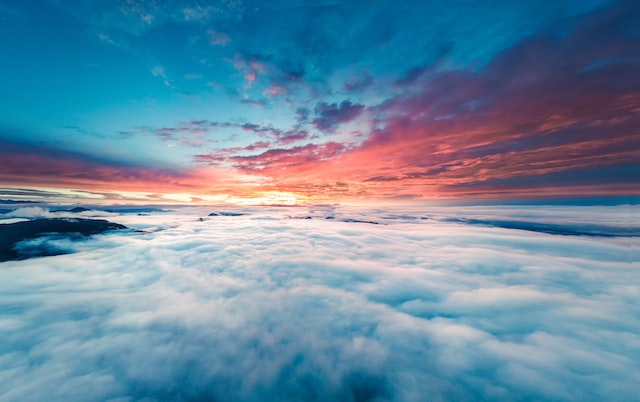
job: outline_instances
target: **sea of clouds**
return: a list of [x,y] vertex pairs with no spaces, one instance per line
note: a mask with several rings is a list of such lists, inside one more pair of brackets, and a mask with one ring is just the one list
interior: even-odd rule
[[[325,205],[311,208],[232,209],[243,216],[206,216],[215,209],[186,208],[148,214],[84,211],[82,217],[99,216],[144,232],[115,232],[80,240],[51,239],[56,247],[72,250],[73,254],[0,263],[0,401],[443,401],[504,400],[631,401],[640,396],[640,237],[565,236],[453,221],[460,218],[489,222],[520,221],[603,228],[628,228],[638,207],[568,207],[350,208]],[[61,215],[37,209],[19,209],[6,215],[6,224],[17,219]]]

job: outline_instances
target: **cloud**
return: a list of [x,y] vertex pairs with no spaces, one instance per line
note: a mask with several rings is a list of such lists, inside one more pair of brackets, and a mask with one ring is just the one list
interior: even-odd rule
[[283,87],[272,85],[263,91],[263,95],[276,96],[281,96],[286,94],[286,90]]
[[[637,357],[640,323],[636,313],[638,275],[631,263],[637,260],[637,239],[604,239],[561,236],[437,221],[436,216],[498,216],[505,220],[523,216],[548,222],[595,220],[613,225],[623,216],[619,208],[578,208],[364,209],[324,206],[312,209],[241,209],[247,216],[205,218],[210,209],[190,209],[148,216],[124,215],[112,220],[138,230],[152,226],[165,228],[148,234],[103,235],[78,243],[64,244],[77,254],[1,263],[0,277],[3,288],[11,291],[1,293],[0,400],[351,400],[445,400],[630,400],[640,392],[636,374],[640,368]],[[323,219],[285,220],[283,215],[308,212],[320,218],[325,212],[339,218],[380,220],[385,225],[367,225]]]
[[348,100],[345,100],[340,103],[331,103],[319,102],[316,106],[314,110],[316,116],[311,123],[320,131],[334,131],[339,125],[350,122],[360,116],[364,110],[364,105],[355,104]]
[[232,59],[227,59],[228,62],[233,65],[234,68],[239,71],[245,81],[245,89],[250,89],[256,80],[258,80],[259,76],[267,74],[268,66],[260,57],[253,55],[249,56],[245,56],[237,52]]
[[[628,63],[629,57],[636,57],[640,52],[639,40],[631,34],[630,27],[637,18],[637,13],[628,14],[638,6],[624,2],[601,13],[595,13],[581,19],[572,33],[565,37],[539,36],[524,40],[489,63],[485,69],[477,72],[458,71],[438,72],[428,68],[414,71],[404,84],[410,95],[398,97],[380,107],[382,129],[376,132],[365,146],[373,152],[392,156],[397,161],[396,174],[412,165],[414,173],[402,177],[408,179],[421,170],[435,183],[441,179],[444,187],[503,179],[512,179],[511,184],[516,186],[518,177],[536,176],[540,183],[553,183],[560,172],[584,170],[591,168],[627,164],[638,157],[640,149],[632,134],[640,116],[635,107],[640,89],[636,66]],[[592,183],[596,184],[597,172],[593,172]]]
[[[25,203],[29,203],[38,202],[32,200],[45,200],[53,198],[60,193],[49,191],[45,191],[41,189],[15,188],[17,187],[8,188],[4,187],[0,187],[0,196],[4,197],[8,197],[15,198],[18,200],[24,200]],[[21,201],[10,201],[12,203],[19,202]]]
[[307,140],[309,137],[309,133],[304,130],[294,130],[296,129],[288,131],[282,132],[276,139],[276,143],[279,145],[288,145],[294,143],[298,141]]
[[109,35],[101,33],[102,34],[98,34],[98,39],[104,43],[114,46],[118,47],[118,43],[112,38]]
[[21,207],[11,211],[11,212],[5,214],[6,217],[33,218],[67,218],[90,217],[109,217],[114,216],[114,213],[100,210],[95,210],[89,209],[77,212],[66,210],[50,210],[49,208],[37,207]]
[[172,86],[171,82],[168,77],[166,73],[165,68],[161,65],[157,65],[152,68],[151,73],[154,77],[158,77],[162,79],[164,84],[168,87]]
[[23,208],[18,208],[4,215],[10,217],[35,218],[47,218],[52,217],[51,212],[47,209],[40,207],[21,207]]
[[222,127],[222,125],[209,124],[209,122],[197,122],[181,123],[174,127],[168,127],[168,126],[157,128],[145,126],[136,127],[134,134],[146,134],[151,133],[171,147],[178,145],[186,147],[193,147],[197,148],[212,144],[214,140],[210,139],[209,135],[215,128]]
[[139,0],[112,3],[98,0],[83,1],[77,0],[72,0],[65,2],[55,2],[58,6],[65,9],[78,17],[88,25],[97,27],[115,32],[122,32],[135,36],[142,35],[170,23],[181,23],[206,24],[216,20],[233,20],[244,14],[244,5],[242,1],[227,1],[204,5],[198,0],[172,1],[162,2]]
[[[266,55],[261,52],[236,52],[233,58],[225,58],[242,77],[244,81],[244,87],[240,90],[236,89],[229,92],[240,96],[240,101],[254,102],[248,98],[262,95],[263,97],[259,102],[264,105],[269,103],[277,98],[281,98],[286,100],[287,103],[292,101],[284,96],[289,95],[293,95],[299,90],[304,88],[305,69],[298,63],[276,62],[273,55],[268,54]],[[259,90],[251,92],[254,88]]]
[[346,81],[343,85],[343,90],[347,92],[355,92],[362,91],[366,89],[371,86],[374,82],[374,78],[369,74],[365,74]]
[[200,1],[182,1],[174,3],[167,3],[165,6],[172,12],[172,16],[176,19],[176,10],[179,15],[181,10],[185,21],[196,21],[206,23],[217,19],[224,18],[233,21],[241,18],[245,11],[245,2],[236,0],[235,1],[217,2],[213,4],[204,4]]
[[80,188],[84,190],[65,190],[68,196],[75,197],[83,194],[88,195],[97,191],[136,192],[183,192],[197,188],[202,189],[203,180],[208,186],[221,182],[216,177],[217,173],[212,170],[207,171],[189,170],[165,170],[128,164],[117,161],[103,160],[90,155],[70,152],[48,147],[6,142],[0,140],[0,182],[6,185],[17,185],[25,187],[53,188],[57,187],[69,189]]
[[258,155],[242,156],[235,156],[230,158],[238,169],[251,171],[258,170],[263,170],[267,172],[274,170],[284,170],[292,167],[303,166],[310,162],[322,161],[334,158],[344,152],[346,148],[344,144],[333,142],[329,142],[322,144],[309,144],[286,149],[282,148],[278,148],[270,149]]
[[210,44],[214,45],[215,46],[225,46],[230,40],[229,36],[225,33],[216,31],[212,29],[210,29],[206,32],[209,36],[210,40]]
[[[573,17],[562,33],[537,34],[521,40],[481,67],[453,69],[431,64],[412,69],[396,81],[389,97],[377,105],[365,107],[372,128],[359,140],[356,133],[342,133],[355,143],[331,161],[310,159],[306,165],[300,165],[295,172],[264,168],[260,172],[279,182],[281,190],[304,190],[307,183],[350,182],[352,194],[383,198],[401,196],[460,198],[520,199],[563,195],[586,196],[608,194],[637,194],[640,190],[636,165],[640,155],[636,128],[640,122],[640,72],[635,61],[640,53],[640,44],[635,30],[639,15],[637,2],[623,1],[597,11]],[[298,107],[298,125],[311,123],[318,130],[330,132],[362,115],[365,106],[346,100],[340,103],[317,102],[312,117],[308,108]],[[322,194],[339,197],[345,194],[321,190]]]

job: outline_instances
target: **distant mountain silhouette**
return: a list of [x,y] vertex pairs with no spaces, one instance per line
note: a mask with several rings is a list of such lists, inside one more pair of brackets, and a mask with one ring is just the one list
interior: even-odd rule
[[228,212],[213,212],[208,215],[209,216],[241,216],[246,215],[242,213]]
[[90,211],[90,209],[82,207],[75,207],[68,210],[67,210],[68,212],[77,213],[83,212]]
[[171,210],[159,208],[151,207],[113,207],[113,206],[108,209],[98,209],[106,212],[127,214],[125,213],[144,213],[165,212],[170,212]]

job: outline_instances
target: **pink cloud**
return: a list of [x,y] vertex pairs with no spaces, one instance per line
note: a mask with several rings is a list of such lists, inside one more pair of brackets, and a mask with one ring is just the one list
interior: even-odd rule
[[123,165],[115,162],[102,160],[86,155],[35,146],[9,143],[0,141],[0,183],[7,185],[36,186],[70,188],[79,188],[89,190],[146,192],[197,192],[222,184],[224,176],[215,170],[202,171],[197,169],[181,170],[169,170],[131,165]]
[[[615,193],[623,190],[625,181],[629,192],[638,192],[638,179],[627,169],[640,161],[640,142],[637,137],[640,124],[640,70],[637,65],[628,62],[630,55],[640,55],[640,41],[624,32],[625,25],[614,25],[628,12],[623,5],[594,20],[587,18],[572,34],[561,38],[541,37],[526,39],[478,71],[438,71],[427,68],[415,70],[404,79],[397,82],[398,95],[376,107],[367,109],[376,128],[359,147],[339,143],[326,149],[319,145],[270,150],[258,155],[231,158],[236,167],[272,178],[281,190],[317,191],[345,196],[344,187],[329,183],[348,183],[349,195],[390,196],[408,195],[422,197],[457,196],[483,197],[509,194],[535,196],[534,188],[540,188],[540,194],[587,194],[600,191]],[[318,129],[328,130],[358,117],[363,111],[361,106],[345,102],[338,104],[318,103],[313,123]],[[611,23],[602,24],[606,16]]]
[[283,88],[279,86],[270,86],[264,90],[263,93],[265,95],[274,96],[278,96],[286,94],[286,90]]
[[324,160],[331,159],[344,152],[346,148],[344,144],[332,142],[321,144],[309,144],[288,149],[271,149],[260,154],[249,156],[236,156],[231,158],[237,169],[251,171],[259,170],[267,173],[281,170],[293,167],[305,167]]

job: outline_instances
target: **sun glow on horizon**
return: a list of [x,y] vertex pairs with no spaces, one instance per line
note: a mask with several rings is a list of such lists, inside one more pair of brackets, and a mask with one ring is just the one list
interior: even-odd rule
[[291,206],[307,204],[310,201],[310,197],[297,193],[282,191],[265,191],[256,193],[254,197],[242,199],[239,198],[234,201],[240,205],[286,205]]

